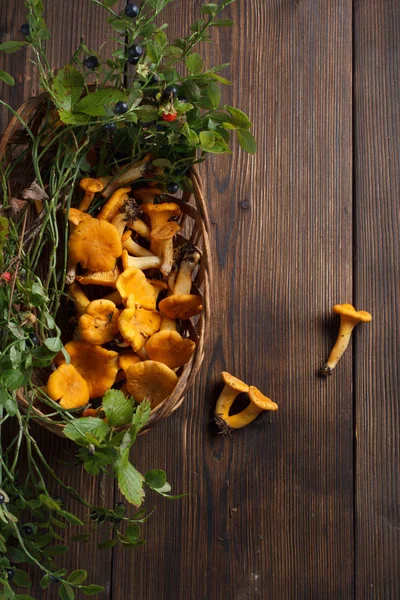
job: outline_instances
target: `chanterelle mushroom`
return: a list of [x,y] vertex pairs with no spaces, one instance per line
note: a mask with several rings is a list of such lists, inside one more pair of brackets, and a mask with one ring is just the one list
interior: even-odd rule
[[153,310],[156,308],[156,293],[154,288],[148,281],[143,271],[135,267],[129,267],[118,278],[116,285],[117,289],[120,293],[125,304],[129,296],[134,295],[136,304],[146,309]]
[[[265,396],[255,386],[249,386],[240,380],[224,371],[222,375],[225,385],[218,399],[215,410],[216,421],[223,431],[227,429],[237,429],[245,427],[255,419],[259,414],[265,410],[269,410],[274,411],[278,410],[278,405]],[[249,400],[249,405],[240,412],[234,415],[229,415],[230,410],[236,397],[243,392],[248,394]]]
[[351,336],[352,331],[357,324],[361,322],[368,322],[372,320],[372,315],[365,311],[358,311],[350,304],[344,304],[340,305],[336,305],[332,308],[335,313],[340,315],[340,326],[338,336],[335,344],[331,351],[328,359],[324,366],[320,369],[320,373],[325,376],[330,375],[348,346]]
[[93,271],[111,271],[114,267],[117,259],[122,253],[122,247],[121,238],[114,226],[106,221],[93,218],[89,218],[82,221],[74,230],[71,235],[68,242],[68,264],[67,283],[72,283],[75,277],[76,266],[79,262],[83,268]]
[[166,329],[156,333],[149,338],[145,345],[146,350],[150,359],[163,363],[172,369],[179,367],[187,363],[190,359],[196,347],[195,343],[191,340],[183,337],[176,331]]
[[114,191],[114,192],[109,199],[103,206],[97,217],[100,220],[105,220],[111,222],[117,215],[121,209],[128,198],[128,194],[132,188],[129,187],[123,187]]
[[79,206],[79,211],[87,211],[94,197],[95,193],[100,192],[104,189],[104,184],[100,180],[92,178],[85,178],[80,181],[80,186],[85,192],[84,198],[82,200]]
[[62,364],[50,375],[47,384],[47,393],[49,397],[58,402],[62,408],[67,409],[77,408],[86,405],[89,400],[89,389],[86,381],[72,364]]
[[132,308],[128,302],[128,308],[122,311],[119,318],[118,323],[119,330],[125,341],[129,342],[134,350],[136,352],[140,351],[147,339],[149,337],[159,330],[161,318],[158,312],[154,310],[148,310],[144,308],[132,306]]
[[[107,350],[100,346],[95,346],[83,341],[72,341],[65,344],[65,349],[71,357],[71,363],[85,380],[89,389],[89,399],[102,397],[107,390],[111,388],[115,381],[118,370],[118,353],[113,351]],[[64,356],[60,353],[56,357],[54,361],[57,365],[64,364],[65,360]]]
[[119,334],[118,323],[120,312],[114,303],[108,300],[102,299],[92,301],[87,307],[84,314],[79,319],[79,333],[82,340],[94,345],[101,345],[111,341]]
[[168,367],[164,364],[159,362],[149,360],[140,362],[130,367],[126,372],[127,378],[127,391],[134,397],[136,401],[141,402],[145,399],[149,400],[153,409],[163,402],[172,392],[178,381],[177,375]]
[[162,300],[159,304],[159,309],[165,315],[173,319],[179,318],[185,320],[195,315],[199,314],[202,310],[202,297],[190,293],[192,285],[192,274],[200,259],[200,254],[193,245],[187,244],[182,252],[183,256],[174,285],[173,294]]

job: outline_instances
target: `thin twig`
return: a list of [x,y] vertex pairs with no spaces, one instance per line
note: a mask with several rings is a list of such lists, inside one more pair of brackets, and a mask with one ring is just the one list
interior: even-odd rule
[[13,297],[16,281],[17,276],[21,260],[21,256],[23,245],[23,241],[26,225],[28,213],[26,210],[24,217],[21,236],[17,256],[16,265],[14,273],[11,287],[10,300],[8,310],[9,315],[8,322],[10,322],[11,313]]

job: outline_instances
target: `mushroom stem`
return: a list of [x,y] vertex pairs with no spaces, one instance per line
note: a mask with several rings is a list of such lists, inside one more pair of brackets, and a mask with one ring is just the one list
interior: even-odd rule
[[104,184],[100,180],[93,178],[85,178],[80,181],[80,186],[85,192],[84,198],[82,200],[79,206],[79,210],[84,212],[88,210],[96,192],[101,192],[104,188]]
[[131,256],[125,251],[123,251],[127,253],[122,256],[124,268],[135,267],[141,270],[149,269],[154,268],[158,269],[161,265],[161,258],[155,255],[138,257]]
[[193,271],[200,260],[200,255],[198,251],[193,247],[184,255],[184,257],[181,262],[178,273],[176,279],[174,289],[174,294],[190,294],[191,289],[192,285],[192,275]]
[[139,218],[135,218],[128,222],[127,225],[128,228],[131,229],[137,233],[142,237],[146,239],[150,240],[150,235],[151,231],[149,226],[142,220]]
[[153,256],[153,253],[142,246],[133,240],[131,236],[131,230],[125,233],[128,234],[122,241],[123,247],[125,249],[132,255],[136,257]]
[[134,163],[130,165],[126,168],[111,181],[103,191],[103,197],[109,198],[114,191],[119,187],[129,184],[145,175],[146,170],[151,157],[148,155],[142,160]]
[[85,294],[79,285],[73,282],[69,287],[69,296],[75,304],[78,316],[81,316],[85,311],[90,302],[89,298]]
[[332,372],[347,348],[349,344],[352,332],[355,326],[361,321],[366,322],[370,321],[372,317],[367,311],[356,311],[352,305],[348,304],[344,304],[342,305],[335,305],[333,309],[335,313],[340,314],[340,324],[338,336],[327,361],[320,369],[320,374],[327,376],[332,374]]
[[113,302],[116,306],[121,305],[122,305],[122,298],[118,290],[116,290],[104,297],[104,300],[108,300]]
[[173,331],[177,331],[176,320],[168,317],[160,313],[161,315],[161,319],[159,331],[166,330]]

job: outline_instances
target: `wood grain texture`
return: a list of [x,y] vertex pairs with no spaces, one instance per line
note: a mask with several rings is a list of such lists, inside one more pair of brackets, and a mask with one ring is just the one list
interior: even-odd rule
[[[190,498],[172,504],[156,500],[157,511],[146,526],[147,551],[130,555],[114,552],[114,569],[124,576],[114,577],[113,596],[170,600],[191,598],[201,600],[276,598],[353,598],[352,367],[350,351],[334,378],[328,381],[318,379],[317,370],[327,353],[338,324],[326,316],[336,301],[352,297],[351,2],[277,2],[239,1],[226,12],[237,21],[232,31],[214,32],[215,44],[204,49],[212,63],[232,62],[227,74],[236,84],[225,90],[225,100],[250,112],[260,149],[254,159],[236,149],[233,157],[212,157],[202,171],[207,183],[215,248],[214,324],[204,367],[182,410],[141,440],[136,451],[138,468],[165,467],[176,491],[190,491]],[[211,423],[212,411],[221,386],[220,372],[225,369],[256,385],[280,404],[280,411],[269,419],[268,414],[250,427],[229,437],[219,436]],[[182,30],[195,14],[200,2],[181,1],[170,4],[169,15],[179,15],[178,27]]]
[[400,450],[399,444],[400,422],[398,401],[400,376],[399,368],[400,324],[398,305],[398,287],[400,246],[399,183],[400,153],[398,142],[400,131],[400,101],[399,92],[400,60],[399,56],[400,34],[400,4],[394,0],[383,2],[376,0],[366,3],[357,0],[354,5],[355,75],[355,133],[356,263],[355,282],[357,306],[371,312],[373,316],[373,323],[357,332],[355,362],[357,442],[357,492],[356,565],[357,583],[356,598],[364,600],[375,599],[396,599],[400,597],[400,495],[399,472]]

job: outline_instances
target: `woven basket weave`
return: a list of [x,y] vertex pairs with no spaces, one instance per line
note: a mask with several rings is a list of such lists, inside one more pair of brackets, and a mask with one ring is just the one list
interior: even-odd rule
[[[181,231],[177,238],[179,245],[188,241],[194,244],[201,254],[201,262],[193,281],[193,293],[200,294],[203,300],[203,310],[200,315],[182,323],[180,333],[196,342],[196,349],[189,362],[178,371],[179,380],[172,394],[152,411],[149,422],[143,431],[150,429],[157,423],[171,415],[182,403],[187,392],[193,383],[195,377],[201,366],[204,355],[204,346],[210,318],[211,253],[209,239],[210,228],[207,208],[204,198],[202,181],[197,169],[192,167],[190,176],[193,186],[192,193],[185,192],[181,199],[174,199],[182,208]],[[10,161],[19,154],[19,149],[27,147],[30,139],[20,121],[27,123],[34,134],[38,131],[45,115],[48,104],[48,98],[43,94],[26,101],[17,111],[19,118],[14,115],[0,141],[0,160]],[[26,161],[21,164],[15,181],[10,181],[9,194],[17,197],[22,190],[32,182],[32,168]],[[34,402],[31,407],[31,413],[39,423],[55,434],[64,437],[62,423],[50,421],[39,404]],[[20,388],[17,392],[17,399],[21,409],[25,411],[31,406],[24,394],[24,390]],[[28,216],[31,224],[37,216],[32,202],[32,214]],[[40,385],[44,378],[38,373],[37,381]]]

